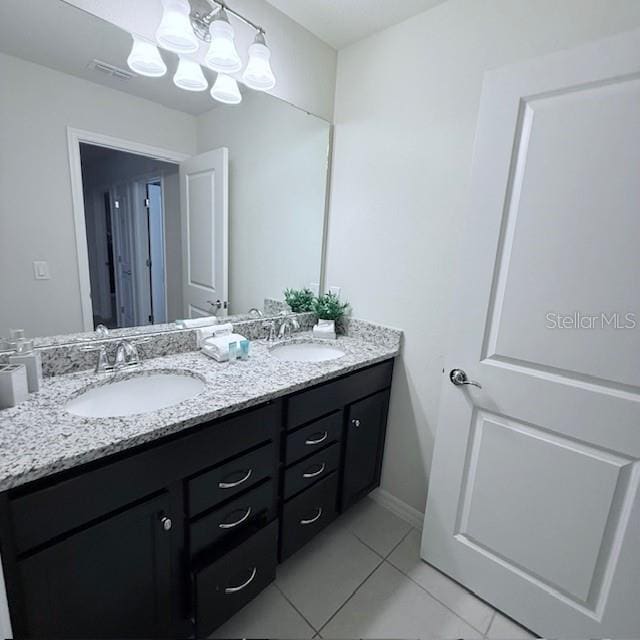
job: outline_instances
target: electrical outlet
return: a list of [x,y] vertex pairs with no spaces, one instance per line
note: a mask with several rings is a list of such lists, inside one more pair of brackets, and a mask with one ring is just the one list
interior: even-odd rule
[[34,278],[37,280],[48,280],[51,278],[50,273],[48,262],[44,261],[34,261],[33,264]]
[[329,289],[329,293],[333,294],[337,297],[340,297],[341,291],[341,287],[334,286],[330,286]]

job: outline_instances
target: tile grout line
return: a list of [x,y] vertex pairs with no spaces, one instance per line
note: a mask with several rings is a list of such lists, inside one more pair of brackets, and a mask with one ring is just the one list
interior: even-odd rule
[[279,586],[274,579],[273,585],[280,593],[283,597],[289,604],[301,617],[310,627],[314,632],[314,636],[318,634],[319,630],[315,628],[302,612],[298,610],[298,609]]
[[[402,543],[412,530],[412,527],[398,542],[385,557],[376,552],[376,555],[381,559],[374,569],[369,573],[340,606],[320,628],[317,633],[323,637],[321,634],[324,629],[338,614],[372,575],[385,563],[387,557],[393,553],[398,546]],[[358,541],[363,542],[357,536],[350,531]],[[361,543],[369,548],[365,543]]]
[[[385,560],[389,566],[393,567],[414,584],[427,594],[427,595],[449,611],[468,626],[479,633],[484,638],[489,629],[495,615],[495,611],[493,612],[486,632],[483,632],[473,624],[458,613],[445,603],[440,600],[427,589],[391,562],[387,560]],[[474,598],[473,594],[471,594]]]
[[497,610],[494,610],[493,614],[491,617],[491,619],[487,628],[487,630],[483,637],[483,640],[485,640],[488,638],[488,634],[490,630],[495,618],[497,614]]
[[338,608],[320,628],[318,632],[320,635],[324,629],[335,617],[345,606],[353,597],[356,593],[373,574],[378,568],[384,564],[385,560],[381,558],[378,564],[374,568],[363,580],[346,599]]
[[[385,557],[385,561],[426,593],[433,599],[444,607],[469,626],[481,634],[482,638],[486,638],[486,634],[488,633],[496,613],[494,608],[487,604],[492,610],[492,614],[485,632],[484,632],[462,616],[441,600],[399,567],[389,560],[389,559],[394,550]],[[456,584],[472,597],[485,604],[486,604],[471,592],[467,590],[464,586],[456,582]],[[413,526],[410,531],[403,537],[402,542],[407,538],[409,534],[416,529]],[[418,558],[422,561],[422,558]],[[428,563],[424,563],[430,566]],[[446,576],[447,579],[451,579]]]

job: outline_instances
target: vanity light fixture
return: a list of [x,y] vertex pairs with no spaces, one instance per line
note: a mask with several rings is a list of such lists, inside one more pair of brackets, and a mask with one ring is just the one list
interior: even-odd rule
[[230,76],[219,72],[217,78],[210,92],[211,96],[218,101],[227,104],[239,104],[242,99],[236,80]]
[[141,75],[155,78],[160,77],[165,75],[167,68],[157,48],[153,43],[141,38],[137,36],[132,36],[133,40],[133,44],[132,49],[127,60],[128,66],[135,72]]
[[[268,91],[277,83],[270,64],[271,51],[266,45],[264,29],[231,8],[222,0],[161,0],[163,11],[162,18],[155,35],[156,43],[162,48],[177,54],[179,58],[178,67],[173,79],[175,86],[188,91],[203,91],[207,89],[208,83],[198,62],[182,55],[194,54],[203,42],[208,45],[205,61],[206,66],[217,72],[218,76],[211,90],[212,98],[228,104],[238,104],[242,99],[236,80],[231,76],[242,70],[242,61],[235,45],[235,31],[229,20],[229,15],[255,30],[256,37],[248,52],[248,63],[241,77],[245,85],[253,90]],[[133,46],[127,61],[130,68],[138,74],[150,77],[160,77],[166,73],[167,68],[155,43],[133,34]],[[207,8],[204,13],[200,8],[204,2]]]
[[199,42],[191,26],[190,17],[191,9],[188,0],[162,0],[163,10],[163,17],[156,33],[156,40],[160,46],[170,51],[180,54],[194,53],[199,47]]
[[189,91],[205,91],[208,87],[208,83],[199,64],[188,58],[180,57],[176,73],[173,78],[174,84],[180,88]]
[[210,47],[206,55],[205,61],[208,67],[220,73],[237,73],[242,67],[242,62],[235,46],[234,37],[234,30],[229,21],[226,12],[223,7],[215,16],[209,27],[210,36],[211,38]]
[[275,78],[270,65],[270,61],[271,51],[266,45],[264,33],[260,30],[255,38],[254,42],[249,48],[249,60],[246,68],[243,74],[243,80],[246,85],[254,90],[267,91],[275,86]]

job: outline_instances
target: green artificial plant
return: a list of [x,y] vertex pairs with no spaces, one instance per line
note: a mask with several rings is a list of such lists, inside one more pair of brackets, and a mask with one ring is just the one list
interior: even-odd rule
[[312,291],[307,288],[302,289],[286,289],[284,292],[285,301],[294,313],[301,313],[313,311],[314,299],[314,295]]
[[349,302],[342,303],[337,295],[331,293],[327,293],[315,299],[313,303],[313,310],[319,319],[336,321],[343,317],[349,307]]

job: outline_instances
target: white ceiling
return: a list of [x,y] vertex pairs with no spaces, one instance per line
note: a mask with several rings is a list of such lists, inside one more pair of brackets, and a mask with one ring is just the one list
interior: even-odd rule
[[321,39],[336,49],[342,48],[378,31],[432,8],[446,0],[266,0],[272,5],[284,13]]

